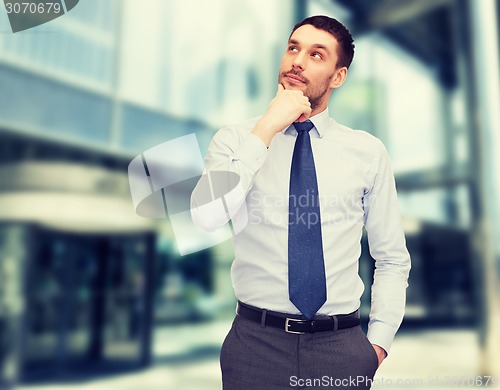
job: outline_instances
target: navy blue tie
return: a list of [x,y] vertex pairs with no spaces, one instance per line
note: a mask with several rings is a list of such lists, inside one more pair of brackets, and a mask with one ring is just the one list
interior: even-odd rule
[[298,133],[293,153],[291,168],[289,198],[288,270],[289,292],[289,299],[300,311],[306,318],[311,319],[326,301],[326,282],[322,243],[321,222],[317,181],[316,173],[309,132],[314,126],[310,121],[292,123]]

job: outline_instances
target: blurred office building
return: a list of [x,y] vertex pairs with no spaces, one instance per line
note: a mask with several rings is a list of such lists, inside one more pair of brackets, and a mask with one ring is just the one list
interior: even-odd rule
[[[240,18],[229,17],[220,10],[221,20],[232,24],[239,34],[227,36],[222,29],[207,32],[203,38],[224,42],[217,52],[189,33],[197,24],[186,24],[180,15],[188,15],[192,10],[216,12],[214,5],[184,4],[151,0],[146,2],[86,0],[63,16],[47,24],[15,34],[10,33],[6,14],[1,14],[0,102],[0,378],[4,381],[34,382],[62,377],[143,367],[150,362],[154,311],[158,323],[176,323],[204,319],[214,294],[219,294],[228,308],[234,302],[227,276],[230,255],[213,256],[211,251],[204,251],[180,258],[169,221],[141,218],[135,212],[130,194],[127,166],[136,155],[160,143],[194,132],[203,153],[215,130],[214,119],[223,112],[246,116],[250,110],[244,103],[251,103],[268,92],[257,88],[274,74],[273,68],[259,75],[255,64],[232,52],[241,51],[238,39],[251,29],[256,20],[249,19],[255,8]],[[218,6],[237,12],[240,7],[227,2]],[[203,47],[212,54],[200,62]],[[280,55],[276,53],[271,64],[276,65]],[[218,258],[223,260],[222,267],[215,264]],[[290,26],[283,24],[283,33]]]
[[131,209],[126,168],[130,157],[118,148],[111,148],[116,110],[116,74],[121,6],[118,1],[106,1],[69,13],[57,22],[32,31],[9,34],[7,20],[2,20],[0,72],[1,97],[0,120],[1,133],[0,154],[0,334],[0,376],[7,382],[17,378],[23,381],[35,380],[73,370],[91,369],[96,370],[144,364],[148,362],[151,327],[151,295],[156,234],[153,223],[136,216]]
[[[345,22],[355,37],[356,53],[346,84],[332,95],[330,114],[343,124],[370,132],[384,141],[393,163],[412,265],[407,310],[401,332],[428,329],[466,329],[478,335],[479,359],[473,370],[478,375],[498,375],[500,364],[500,246],[500,163],[499,0],[214,0],[208,1],[186,0],[83,0],[70,12],[46,24],[13,35],[6,14],[0,13],[0,370],[0,383],[45,383],[144,368],[161,361],[190,365],[192,356],[181,348],[183,342],[192,346],[192,333],[183,340],[154,335],[171,334],[192,324],[230,324],[235,302],[229,275],[232,258],[230,241],[182,256],[170,218],[142,218],[134,210],[127,172],[131,160],[159,144],[195,133],[201,156],[218,127],[262,114],[276,91],[276,76],[290,30],[296,22],[311,14],[327,14]],[[364,236],[360,273],[366,285],[361,308],[364,327],[368,319],[373,262]],[[219,353],[199,344],[192,351],[208,351],[202,358],[217,360]],[[158,346],[159,342],[180,345],[180,351]],[[176,196],[189,200],[189,188],[183,187]],[[160,360],[155,351],[171,351]]]

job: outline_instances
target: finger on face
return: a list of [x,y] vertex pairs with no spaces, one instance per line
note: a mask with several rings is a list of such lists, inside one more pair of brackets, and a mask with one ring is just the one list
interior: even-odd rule
[[302,113],[296,121],[297,122],[302,122],[306,121],[309,117],[307,114],[306,116],[303,112],[303,115]]

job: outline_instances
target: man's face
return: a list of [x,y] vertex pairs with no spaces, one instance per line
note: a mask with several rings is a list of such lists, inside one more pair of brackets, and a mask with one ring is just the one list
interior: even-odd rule
[[313,110],[316,108],[324,109],[328,103],[328,99],[331,93],[332,85],[332,80],[335,76],[338,57],[337,52],[338,43],[333,35],[323,30],[318,29],[311,25],[303,25],[294,31],[289,40],[287,49],[282,59],[278,81],[287,89],[296,89],[300,90],[309,98]]

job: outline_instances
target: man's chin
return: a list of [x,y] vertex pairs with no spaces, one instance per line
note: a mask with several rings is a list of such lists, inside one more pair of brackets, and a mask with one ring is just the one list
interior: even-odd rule
[[294,83],[292,83],[288,82],[286,79],[281,82],[284,85],[285,89],[294,90],[300,90],[304,92],[306,88],[306,86],[302,84]]

